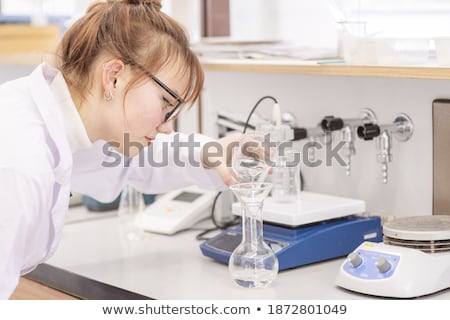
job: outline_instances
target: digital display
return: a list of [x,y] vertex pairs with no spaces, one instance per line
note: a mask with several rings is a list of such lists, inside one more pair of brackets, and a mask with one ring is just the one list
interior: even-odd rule
[[176,201],[188,202],[192,202],[194,201],[202,195],[201,193],[187,192],[182,192],[172,199]]

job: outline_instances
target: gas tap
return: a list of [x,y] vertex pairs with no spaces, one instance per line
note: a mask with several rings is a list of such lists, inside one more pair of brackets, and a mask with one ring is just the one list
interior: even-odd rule
[[356,154],[356,150],[354,145],[355,137],[355,127],[366,124],[371,123],[376,123],[377,119],[375,114],[372,110],[368,109],[363,109],[361,112],[360,117],[358,118],[347,119],[337,118],[333,116],[328,116],[324,118],[321,122],[321,126],[324,132],[330,134],[334,131],[341,130],[341,134],[342,140],[344,144],[342,151],[345,159],[345,165],[346,175],[349,176],[351,175],[351,158]]
[[[314,128],[310,128],[306,129],[309,147],[308,148],[307,158],[310,163],[315,163],[316,161],[316,155],[315,150],[318,144],[318,140],[322,137],[324,137],[324,134],[320,127],[316,127]],[[325,144],[326,143],[327,139],[324,139]]]
[[294,136],[293,141],[306,140],[307,152],[307,159],[310,164],[316,162],[316,158],[315,149],[320,148],[319,141],[323,141],[325,144],[331,142],[331,139],[327,139],[329,135],[326,135],[322,129],[319,123],[319,126],[310,128],[296,127],[293,128],[293,134]]
[[410,139],[413,133],[413,123],[408,115],[401,113],[396,116],[392,124],[380,125],[370,123],[357,127],[357,136],[367,141],[375,139],[377,154],[377,161],[381,166],[381,173],[382,181],[384,184],[388,183],[388,164],[393,160],[393,156],[391,152],[392,146],[391,136],[393,135],[398,141],[404,142]]

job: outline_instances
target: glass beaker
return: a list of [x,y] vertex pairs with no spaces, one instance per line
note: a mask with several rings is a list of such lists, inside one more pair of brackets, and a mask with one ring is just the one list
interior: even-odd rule
[[285,149],[277,158],[277,160],[272,172],[272,181],[273,185],[272,190],[272,198],[278,202],[291,202],[298,201],[299,199],[301,187],[300,176],[300,152],[293,149]]
[[143,194],[131,186],[130,185],[126,185],[123,190],[121,196],[118,211],[120,230],[124,237],[128,240],[138,240],[144,238],[144,231],[141,226],[139,222],[140,216],[144,208],[144,203]]
[[367,34],[366,29],[366,21],[342,21],[338,23],[338,55],[348,64],[354,65],[375,64],[377,63],[374,37],[375,33]]
[[264,200],[270,191],[272,186],[270,183],[243,183],[230,186],[230,188],[239,200],[242,208],[242,240],[238,247],[232,252],[228,265],[232,279],[240,286],[250,288],[264,287],[268,285],[275,279],[278,272],[278,259],[270,247],[265,242],[263,236],[262,208]]

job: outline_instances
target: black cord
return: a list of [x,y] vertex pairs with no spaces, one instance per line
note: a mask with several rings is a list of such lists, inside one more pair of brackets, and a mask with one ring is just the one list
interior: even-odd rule
[[[236,217],[231,221],[223,224],[219,224],[215,216],[215,209],[217,202],[218,198],[221,196],[222,192],[218,192],[215,198],[214,198],[211,210],[211,218],[213,223],[215,227],[204,231],[197,235],[196,238],[198,240],[207,240],[210,238],[204,237],[205,235],[216,230],[225,229],[232,226],[236,225],[240,223],[240,217]],[[250,120],[253,114],[262,101],[267,100],[265,99],[270,99],[274,101],[275,104],[279,102],[272,96],[264,96],[258,100],[251,110],[245,123],[244,128],[242,133],[245,134],[247,129],[249,125]]]
[[213,223],[217,229],[225,229],[229,227],[238,223],[239,222],[239,218],[237,217],[231,221],[224,224],[220,224],[217,220],[215,214],[215,209],[217,202],[218,198],[222,195],[222,192],[218,192],[215,198],[214,198],[211,210],[211,218]]
[[275,102],[273,103],[278,103],[278,102],[274,97],[270,96],[265,96],[261,98],[260,98],[254,106],[250,112],[248,117],[244,126],[243,133],[245,134],[249,124],[251,116],[252,116],[254,112],[261,102],[265,100],[266,99],[271,99]]
[[220,229],[216,227],[208,229],[207,229],[200,233],[196,236],[196,240],[203,241],[209,240],[210,239],[209,237],[205,237],[205,235],[209,233]]

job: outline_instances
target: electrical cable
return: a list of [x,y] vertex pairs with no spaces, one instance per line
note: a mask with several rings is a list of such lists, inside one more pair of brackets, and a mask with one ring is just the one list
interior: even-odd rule
[[265,96],[261,98],[260,98],[254,106],[250,112],[244,126],[243,133],[245,134],[249,124],[251,117],[256,109],[259,105],[260,103],[266,99],[271,99],[275,102],[273,103],[278,103],[278,102],[274,97],[270,96]]

